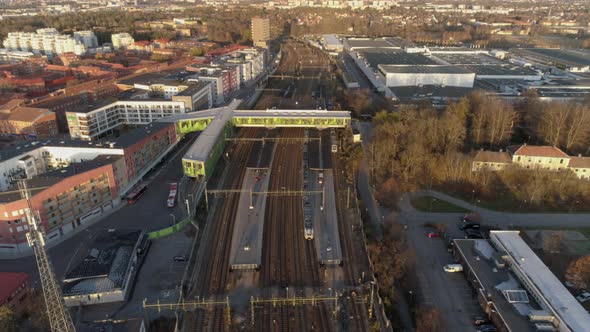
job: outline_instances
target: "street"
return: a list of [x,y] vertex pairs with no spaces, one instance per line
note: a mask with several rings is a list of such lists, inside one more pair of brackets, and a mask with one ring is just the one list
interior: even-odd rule
[[[177,206],[173,209],[167,209],[166,204],[170,182],[179,182],[183,175],[181,164],[181,158],[192,140],[187,139],[179,143],[179,147],[171,152],[171,158],[166,160],[145,176],[145,181],[149,183],[147,191],[135,204],[129,205],[123,204],[115,209],[112,213],[97,221],[92,225],[60,243],[50,248],[48,252],[58,280],[62,280],[68,268],[72,265],[71,260],[79,252],[83,252],[82,246],[89,242],[97,234],[101,231],[113,228],[126,229],[141,229],[149,232],[170,226],[175,222],[179,222],[186,215],[185,206],[180,198]],[[16,259],[1,260],[0,271],[25,272],[31,275],[31,286],[38,287],[38,277],[35,259],[33,255]]]

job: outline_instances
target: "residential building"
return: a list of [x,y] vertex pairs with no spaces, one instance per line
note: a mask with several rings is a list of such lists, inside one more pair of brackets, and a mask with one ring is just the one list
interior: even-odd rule
[[579,177],[577,178],[583,179],[590,180],[590,157],[582,157],[580,154],[579,156],[571,158],[569,162],[568,167],[570,169]]
[[36,33],[14,32],[10,32],[4,40],[4,47],[11,51],[27,51],[32,52],[35,54],[44,54],[50,57],[56,54],[59,54],[67,52],[72,52],[78,55],[83,55],[86,51],[86,47],[83,43],[68,35],[60,35],[54,28],[48,28],[46,29],[38,29]]
[[528,169],[533,169],[557,171],[570,170],[580,179],[590,180],[590,157],[583,157],[579,155],[575,157],[570,156],[558,148],[553,146],[536,146],[527,144],[508,147],[506,153],[501,150],[497,152],[480,150],[474,156],[472,163],[472,171],[487,170],[499,171],[512,164]]
[[0,49],[0,63],[16,63],[24,61],[34,56],[35,56],[35,54],[31,52],[27,51],[13,51],[5,49]]
[[270,39],[270,19],[261,17],[253,17],[251,22],[251,26],[252,38],[254,46],[258,47],[267,48],[268,46],[268,42]]
[[96,35],[91,31],[87,30],[85,31],[76,31],[73,35],[74,39],[84,45],[86,49],[94,48],[98,47],[98,41]]
[[132,36],[128,33],[116,33],[118,34],[113,34],[111,35],[111,39],[113,46],[114,50],[122,50],[127,49],[128,46],[133,44],[135,41]]
[[512,162],[520,166],[527,168],[535,168],[553,170],[561,170],[567,167],[571,157],[555,146],[540,146],[528,145],[524,145],[507,147],[512,155]]
[[492,170],[501,170],[512,163],[512,158],[510,153],[502,151],[487,151],[481,150],[476,153],[473,159],[472,166],[472,171],[478,171],[483,169]]
[[95,140],[106,136],[112,133],[124,124],[135,125],[147,124],[163,117],[205,109],[212,107],[213,100],[210,83],[203,81],[183,81],[168,79],[166,74],[146,74],[119,81],[118,86],[125,91],[115,98],[104,99],[95,103],[85,104],[66,112],[69,133],[72,138],[87,140]]
[[18,313],[22,311],[25,303],[30,292],[29,283],[29,276],[27,273],[19,272],[0,272],[0,306],[7,306],[14,312]]
[[14,109],[7,112],[2,112],[0,109],[0,135],[23,135],[31,137],[46,138],[54,136],[58,133],[57,119],[55,113],[45,109],[19,106]]
[[38,214],[39,224],[48,242],[60,240],[69,232],[120,204],[121,197],[131,188],[171,150],[178,142],[175,123],[156,122],[145,126],[141,126],[110,141],[95,142],[91,144],[83,141],[46,141],[25,143],[10,150],[0,150],[0,221],[0,252],[15,252],[27,246],[25,235],[27,231],[26,216],[27,202],[21,198],[16,185],[16,180],[25,179],[31,191],[31,205]]

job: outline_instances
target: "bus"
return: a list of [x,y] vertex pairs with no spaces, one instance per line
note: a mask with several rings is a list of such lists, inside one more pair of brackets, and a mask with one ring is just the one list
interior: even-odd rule
[[132,204],[136,202],[145,192],[148,186],[142,183],[135,187],[126,197],[128,204]]
[[176,183],[170,183],[170,188],[168,197],[167,202],[167,206],[168,208],[172,208],[175,206],[177,197],[177,188],[178,184]]

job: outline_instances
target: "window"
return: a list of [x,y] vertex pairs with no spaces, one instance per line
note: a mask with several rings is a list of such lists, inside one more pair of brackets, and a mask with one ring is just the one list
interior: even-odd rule
[[561,159],[560,162],[560,164],[563,164],[563,161],[565,160]]

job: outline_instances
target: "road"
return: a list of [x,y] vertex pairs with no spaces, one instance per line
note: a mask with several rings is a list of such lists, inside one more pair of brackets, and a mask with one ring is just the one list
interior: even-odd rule
[[[171,158],[146,175],[145,179],[149,182],[148,189],[138,202],[132,205],[122,205],[101,220],[97,221],[86,229],[80,231],[61,243],[57,244],[49,249],[49,255],[54,267],[58,280],[63,280],[68,265],[72,265],[70,261],[78,252],[83,252],[83,245],[91,241],[94,236],[102,231],[113,228],[126,229],[142,229],[148,231],[152,231],[170,226],[175,220],[179,222],[186,213],[182,203],[178,204],[176,208],[171,210],[166,207],[166,200],[169,188],[168,183],[173,182],[179,182],[183,174],[181,166],[181,158],[190,144],[189,139],[185,139],[185,142],[180,142],[177,150],[172,151]],[[0,271],[8,271],[25,272],[31,274],[31,284],[36,287],[39,279],[34,255],[16,259],[5,259],[0,261]]]

